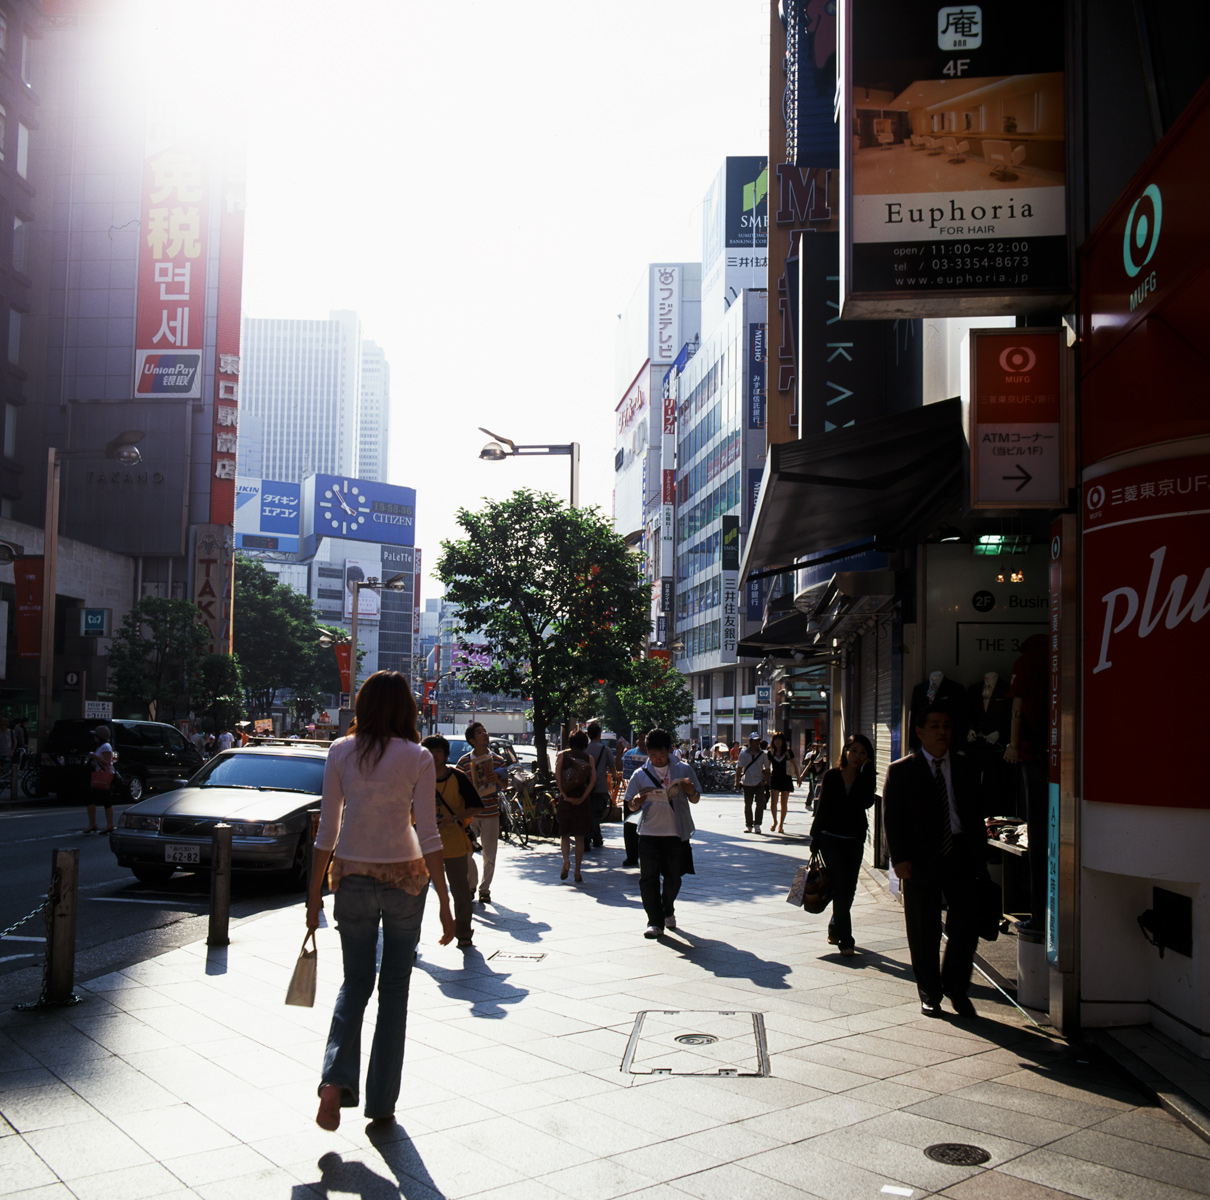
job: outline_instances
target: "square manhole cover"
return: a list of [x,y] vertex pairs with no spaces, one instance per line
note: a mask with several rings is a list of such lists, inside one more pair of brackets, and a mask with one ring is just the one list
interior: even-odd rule
[[497,950],[488,956],[488,961],[506,960],[515,961],[542,961],[546,956],[545,952],[513,952]]
[[746,1011],[684,1010],[680,1011],[648,1010],[637,1015],[620,1070],[634,1074],[734,1076],[768,1076],[770,1071],[762,1013]]

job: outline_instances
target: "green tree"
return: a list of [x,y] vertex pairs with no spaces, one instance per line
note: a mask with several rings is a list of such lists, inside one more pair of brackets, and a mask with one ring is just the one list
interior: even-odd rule
[[546,727],[567,713],[572,700],[588,681],[624,678],[636,648],[649,638],[650,587],[641,580],[637,560],[597,509],[568,510],[554,496],[521,489],[504,501],[488,501],[477,513],[460,508],[456,518],[467,536],[443,543],[437,570],[446,588],[446,598],[459,606],[462,626],[488,647],[491,661],[467,667],[467,684],[477,692],[506,694],[531,700],[537,752],[543,765],[548,767]]
[[190,709],[190,693],[198,684],[201,664],[210,633],[199,623],[197,607],[189,601],[145,596],[128,611],[111,643],[108,658],[108,682],[121,703],[139,708],[151,719],[173,719]]
[[692,717],[695,707],[692,692],[684,676],[661,659],[645,659],[634,662],[630,681],[617,688],[618,701],[635,733],[644,733],[653,728],[663,728],[675,736],[678,726]]
[[205,729],[216,731],[234,728],[244,717],[241,671],[237,657],[221,654],[206,655],[201,663],[198,682],[192,695],[194,713]]
[[[250,713],[269,716],[277,690],[293,690],[296,710],[305,708],[307,716],[320,705],[324,694],[339,694],[342,688],[333,648],[320,646],[320,638],[326,633],[336,642],[349,640],[347,630],[320,622],[309,598],[282,583],[257,560],[236,556],[233,626],[234,647],[240,664],[244,694]],[[365,650],[358,649],[359,665]]]

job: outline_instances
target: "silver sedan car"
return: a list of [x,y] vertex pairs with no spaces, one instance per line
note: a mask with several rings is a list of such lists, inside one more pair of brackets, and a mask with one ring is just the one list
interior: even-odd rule
[[219,753],[181,787],[136,803],[122,813],[108,840],[120,866],[127,867],[144,883],[164,883],[176,870],[195,871],[210,868],[214,826],[221,821],[232,826],[232,871],[275,872],[292,885],[301,886],[305,881],[311,814],[319,809],[328,746],[312,743],[249,746]]

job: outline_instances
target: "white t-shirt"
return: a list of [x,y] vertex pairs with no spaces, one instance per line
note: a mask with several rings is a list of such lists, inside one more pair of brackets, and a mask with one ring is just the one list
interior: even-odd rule
[[231,733],[225,732],[218,737],[218,746],[219,750],[225,750],[232,747],[234,739]]
[[[648,803],[640,829],[640,836],[679,836],[672,804],[669,800]],[[641,770],[658,779],[660,787],[667,788],[670,771],[668,766],[658,767],[649,762]],[[644,786],[655,786],[650,779],[644,779]]]

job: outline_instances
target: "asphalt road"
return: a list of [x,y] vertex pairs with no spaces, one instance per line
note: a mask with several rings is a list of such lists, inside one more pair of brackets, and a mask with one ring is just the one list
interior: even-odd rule
[[[209,904],[209,875],[176,873],[166,885],[153,887],[139,883],[129,871],[118,867],[106,837],[81,833],[87,819],[83,806],[63,805],[53,799],[0,805],[0,850],[4,860],[3,886],[0,890],[0,931],[5,929],[37,907],[50,882],[52,850],[79,848],[79,882],[77,928],[77,978],[93,977],[205,935]],[[45,927],[39,914],[0,941],[0,999],[20,990],[18,975],[40,978],[45,946]],[[233,921],[301,901],[301,894],[285,890],[274,881],[234,877],[231,909]],[[36,980],[30,997],[13,994],[13,999],[34,999],[38,992]],[[115,807],[115,821],[126,806]]]

